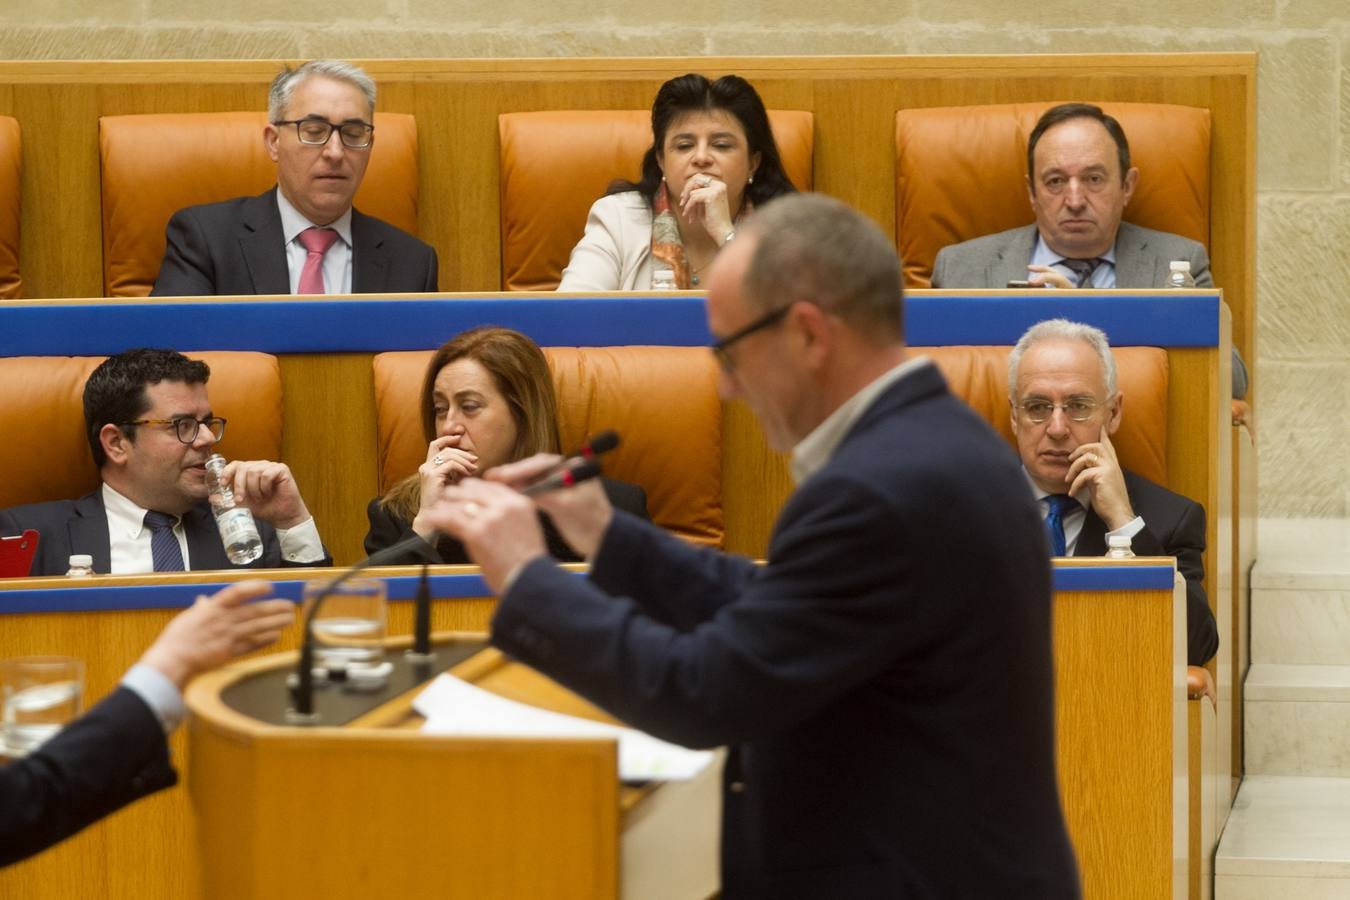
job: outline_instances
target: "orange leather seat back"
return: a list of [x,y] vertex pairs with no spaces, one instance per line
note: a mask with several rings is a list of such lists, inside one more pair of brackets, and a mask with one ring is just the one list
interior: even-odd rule
[[[1112,350],[1117,366],[1117,385],[1124,398],[1121,426],[1111,440],[1124,467],[1159,484],[1167,486],[1167,436],[1169,367],[1165,350],[1151,347],[1120,347]],[[939,367],[954,393],[981,415],[1015,448],[1016,444],[1011,425],[1008,389],[1008,363],[1011,347],[965,346],[913,347],[911,352],[929,355]]]
[[[657,524],[689,539],[708,544],[720,544],[725,531],[721,493],[721,408],[716,389],[716,366],[705,348],[644,347],[543,348],[551,369],[559,405],[559,424],[564,452],[575,450],[587,436],[612,428],[621,433],[622,445],[604,458],[605,476],[639,485],[647,491],[649,513]],[[378,353],[373,362],[381,491],[414,472],[427,456],[418,410],[419,392],[432,351]]]
[[[105,296],[147,297],[158,274],[166,243],[165,229],[170,217],[181,208],[262,193],[276,183],[276,167],[267,155],[262,138],[267,116],[261,112],[223,112],[215,113],[154,114],[100,117],[99,124]],[[417,233],[418,187],[416,122],[412,115],[376,112],[376,131],[369,166],[353,203],[358,209],[413,234]]]
[[[502,281],[503,290],[550,291],[557,287],[572,250],[582,237],[589,208],[615,179],[639,177],[642,156],[652,144],[649,110],[559,110],[499,114],[501,207]],[[798,190],[811,190],[813,157],[813,114],[805,111],[768,110],[769,119],[785,170]]]
[[[896,115],[896,234],[907,287],[928,287],[936,254],[945,246],[1035,222],[1026,185],[1026,150],[1029,136],[1041,114],[1058,102],[900,110]],[[1137,189],[1123,216],[1126,220],[1140,226],[1172,232],[1209,245],[1211,115],[1207,109],[1163,104],[1104,102],[1097,105],[1120,122],[1129,143],[1133,165],[1140,170]]]
[[[0,508],[34,502],[79,498],[100,484],[85,433],[82,399],[86,380],[105,357],[0,357],[0,381],[9,387],[4,404],[0,404],[0,471]],[[279,365],[274,355],[252,352],[186,352],[189,357],[205,361],[211,369],[208,390],[214,413],[228,419],[225,436],[217,447],[227,458],[280,460],[282,449],[282,398]]]
[[0,117],[0,299],[15,299],[21,297],[21,282],[19,266],[21,198],[21,137],[19,122],[11,117]]

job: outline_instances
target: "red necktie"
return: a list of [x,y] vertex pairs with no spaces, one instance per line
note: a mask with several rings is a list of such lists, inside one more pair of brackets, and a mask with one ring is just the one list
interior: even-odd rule
[[326,294],[323,274],[323,260],[326,253],[338,237],[338,233],[332,229],[311,227],[301,232],[297,238],[307,252],[305,263],[299,281],[297,294]]

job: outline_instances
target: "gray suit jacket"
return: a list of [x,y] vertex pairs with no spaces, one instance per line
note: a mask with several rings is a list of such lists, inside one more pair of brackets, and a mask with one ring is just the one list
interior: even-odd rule
[[[260,195],[191,207],[176,212],[168,223],[166,252],[151,296],[178,296],[290,294],[290,283],[282,223],[274,188]],[[434,248],[393,226],[353,209],[351,223],[352,243],[352,293],[436,292],[439,266]]]
[[[1004,287],[1010,280],[1024,280],[1028,277],[1027,267],[1036,241],[1037,227],[1032,224],[942,248],[935,261],[932,282],[934,288],[964,289]],[[1192,275],[1198,287],[1213,287],[1208,257],[1202,244],[1176,235],[1144,228],[1121,221],[1115,247],[1116,282],[1118,287],[1144,289],[1165,287],[1170,261],[1183,258],[1190,262]]]
[[[1009,281],[1026,279],[1037,234],[1037,226],[1033,224],[977,238],[943,248],[935,259],[931,282],[933,288],[962,289],[1003,288]],[[1214,287],[1207,254],[1203,245],[1178,235],[1145,228],[1121,221],[1115,247],[1116,284],[1119,289],[1152,289],[1165,287],[1171,260],[1189,260],[1197,288]],[[1248,387],[1248,375],[1244,361],[1234,347],[1232,373],[1233,398],[1245,397]]]

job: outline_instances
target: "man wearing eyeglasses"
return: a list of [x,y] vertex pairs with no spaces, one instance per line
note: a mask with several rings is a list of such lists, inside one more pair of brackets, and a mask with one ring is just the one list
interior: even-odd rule
[[[690,747],[728,745],[722,800],[722,896],[726,898],[1079,897],[1077,871],[1060,808],[1055,768],[1050,576],[1045,538],[1015,459],[992,429],[952,394],[931,359],[906,356],[900,268],[891,240],[858,212],[821,195],[793,194],[767,203],[713,264],[706,309],[724,398],[742,400],[754,411],[770,448],[791,454],[796,489],[778,517],[765,565],[687,544],[611,507],[593,482],[529,498],[511,489],[538,479],[558,458],[539,456],[460,481],[427,514],[431,524],[462,540],[500,601],[492,626],[492,643],[632,725]],[[541,508],[592,565],[587,580],[564,571],[548,558],[536,511]]]
[[341,61],[317,60],[281,72],[272,83],[263,138],[268,155],[277,165],[277,186],[261,195],[182,209],[169,220],[165,255],[152,294],[158,296],[285,294],[331,294],[437,291],[437,256],[432,247],[395,227],[352,208],[352,202],[374,150],[376,84],[362,69]]
[[1188,605],[1188,665],[1204,665],[1218,650],[1217,628],[1202,585],[1205,542],[1205,511],[1201,505],[1121,467],[1111,440],[1121,422],[1124,400],[1117,386],[1115,364],[1104,332],[1090,326],[1055,318],[1029,328],[1014,347],[1009,361],[1009,393],[1012,425],[1025,471],[1045,519],[1053,556],[1102,556],[1107,552],[1108,536],[1128,536],[1136,556],[1176,556],[1178,569],[1186,580]]
[[[135,349],[108,358],[91,373],[83,393],[86,433],[103,484],[81,499],[30,504],[0,511],[0,534],[16,534],[33,527],[41,535],[30,573],[34,575],[65,574],[71,554],[89,554],[95,573],[136,574],[158,571],[232,569],[208,503],[204,464],[224,432],[226,420],[214,415],[207,395],[208,365],[170,350]],[[263,555],[249,567],[320,566],[332,564],[289,468],[283,463],[260,460],[230,462],[223,473],[237,501],[253,511],[263,543]]]

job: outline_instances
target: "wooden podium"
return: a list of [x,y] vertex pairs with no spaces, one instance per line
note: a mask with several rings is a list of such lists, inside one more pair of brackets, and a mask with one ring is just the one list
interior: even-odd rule
[[[716,892],[720,766],[711,766],[691,782],[628,787],[617,780],[617,749],[613,740],[472,738],[426,735],[411,704],[420,686],[368,703],[369,709],[344,722],[346,713],[332,709],[340,688],[328,687],[316,695],[316,709],[329,723],[300,727],[270,721],[285,704],[284,674],[295,668],[296,654],[292,651],[232,666],[195,680],[187,694],[191,767],[188,785],[196,815],[203,898],[218,900],[312,897],[370,900],[377,897],[512,898],[707,897]],[[446,670],[503,696],[575,715],[613,721],[557,684],[481,645],[482,635],[442,635],[437,650],[442,657],[468,656]]]

